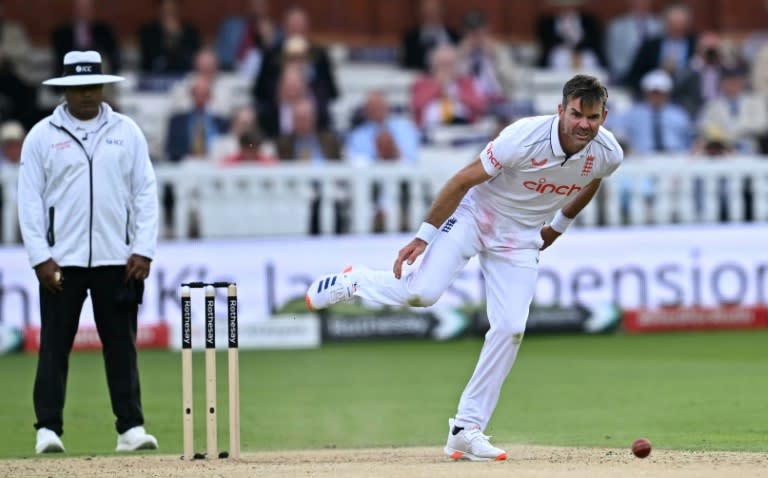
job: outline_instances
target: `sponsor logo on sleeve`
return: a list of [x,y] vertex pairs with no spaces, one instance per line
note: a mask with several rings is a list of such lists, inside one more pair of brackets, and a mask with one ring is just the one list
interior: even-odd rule
[[501,164],[494,155],[493,152],[493,143],[489,143],[487,150],[486,148],[486,153],[488,157],[490,162],[493,166],[494,168],[498,169],[502,169],[502,165]]

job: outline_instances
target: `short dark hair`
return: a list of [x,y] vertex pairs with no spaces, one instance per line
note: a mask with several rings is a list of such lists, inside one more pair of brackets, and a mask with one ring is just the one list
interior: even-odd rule
[[242,148],[250,148],[255,146],[258,147],[262,143],[263,139],[261,132],[256,126],[248,128],[239,135],[238,140],[239,146]]
[[579,74],[570,79],[563,87],[563,96],[562,103],[564,108],[571,99],[581,99],[582,105],[587,106],[591,106],[601,104],[604,110],[608,97],[607,89],[597,78],[592,76]]

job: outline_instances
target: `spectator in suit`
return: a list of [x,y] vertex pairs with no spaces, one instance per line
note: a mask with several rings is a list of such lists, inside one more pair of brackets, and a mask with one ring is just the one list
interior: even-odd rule
[[701,138],[705,136],[704,132],[713,131],[721,132],[725,144],[734,146],[734,150],[743,154],[760,154],[759,140],[768,135],[768,104],[763,97],[747,90],[747,69],[742,65],[736,65],[722,69],[720,76],[720,95],[706,102],[699,118],[699,130]]
[[[278,91],[278,85],[284,69],[288,65],[297,65],[301,68],[305,83],[313,96],[318,117],[318,124],[323,128],[330,128],[330,116],[328,109],[331,102],[338,97],[338,91],[331,62],[325,48],[312,43],[309,36],[309,20],[304,10],[297,7],[291,9],[286,13],[283,27],[285,38],[265,54],[264,58],[253,88],[255,102],[261,119],[264,113],[277,110],[276,98]],[[270,130],[265,133],[271,134]]]
[[243,11],[241,15],[230,16],[223,21],[217,34],[215,47],[223,70],[228,71],[235,71],[248,78],[254,78],[258,73],[265,51],[274,47],[281,37],[282,33],[272,20],[269,11],[269,2],[265,0],[243,0]]
[[442,7],[440,0],[421,0],[419,5],[420,19],[419,25],[404,34],[401,47],[401,66],[405,68],[425,71],[429,70],[429,59],[432,52],[437,46],[445,44],[456,45],[460,39],[459,33],[444,23]]
[[[280,160],[322,166],[330,162],[339,162],[341,157],[341,150],[339,138],[332,131],[322,131],[317,128],[314,103],[310,99],[306,98],[297,102],[293,107],[293,117],[294,125],[292,133],[282,135],[277,139],[276,146]],[[349,184],[342,180],[335,184],[337,190],[332,193],[337,198],[334,202],[335,216],[334,230],[338,235],[348,231],[350,207],[349,198]],[[322,230],[320,218],[320,208],[323,192],[319,182],[312,182],[313,195],[310,205],[310,216],[309,233],[317,236]]]
[[178,162],[189,156],[210,159],[210,152],[214,139],[225,132],[228,126],[226,120],[217,116],[210,112],[209,105],[211,94],[211,85],[209,80],[200,77],[191,85],[190,92],[193,102],[193,108],[189,111],[173,115],[170,120],[168,130],[166,144],[166,152],[170,161]]
[[420,133],[416,125],[407,117],[392,115],[386,97],[382,91],[371,91],[368,96],[365,109],[366,120],[348,133],[345,144],[346,155],[356,161],[367,162],[383,160],[399,160],[410,163],[418,161],[418,152],[420,145]]
[[283,134],[278,137],[276,144],[278,155],[281,160],[298,161],[304,161],[316,164],[322,164],[328,161],[338,161],[341,157],[341,150],[339,140],[335,133],[318,129],[316,123],[316,112],[314,104],[310,99],[305,98],[296,102],[293,106],[293,129],[291,133]]
[[238,142],[239,150],[229,155],[220,163],[222,166],[243,165],[259,165],[266,166],[279,164],[279,160],[274,156],[263,151],[262,147],[263,137],[257,127],[251,127],[241,132],[238,137]]
[[413,85],[411,95],[412,110],[415,118],[420,127],[428,129],[439,125],[471,123],[486,110],[487,105],[485,99],[478,91],[472,78],[461,73],[458,67],[456,49],[448,45],[441,45],[432,52],[430,73],[420,76]]
[[605,64],[602,52],[603,43],[601,26],[598,20],[592,15],[580,10],[584,0],[550,0],[549,4],[555,7],[554,14],[542,16],[537,23],[537,37],[540,50],[539,66],[563,71],[600,68]]
[[606,62],[612,78],[617,81],[621,79],[626,75],[637,52],[644,41],[660,36],[663,31],[663,25],[659,17],[653,12],[651,0],[626,0],[629,5],[627,13],[611,20],[607,28],[605,47]]
[[293,107],[297,101],[308,98],[315,104],[316,118],[317,127],[322,130],[330,129],[331,118],[327,103],[323,103],[317,99],[311,87],[306,81],[305,65],[298,63],[296,64],[287,64],[281,73],[276,97],[269,103],[263,105],[259,112],[259,123],[267,137],[274,138],[280,135],[289,134],[293,131]]
[[95,50],[99,52],[103,60],[102,71],[106,73],[118,73],[121,69],[121,56],[118,41],[113,29],[109,24],[94,20],[94,0],[73,0],[73,17],[70,21],[55,28],[52,35],[52,43],[54,54],[52,59],[55,76],[61,76],[64,55],[69,51],[78,50],[82,51]]
[[192,69],[194,57],[200,47],[200,38],[196,27],[183,21],[180,16],[178,0],[157,0],[158,16],[156,20],[143,24],[139,29],[138,35],[140,43],[141,69],[143,73],[178,75],[188,72]]
[[624,115],[622,131],[616,133],[625,135],[631,151],[635,154],[671,153],[684,153],[691,149],[694,132],[692,122],[686,111],[678,105],[671,102],[670,97],[673,85],[671,76],[664,70],[656,70],[646,74],[641,82],[644,93],[644,99],[633,105]]
[[686,4],[676,2],[668,5],[663,12],[664,30],[663,35],[646,40],[642,43],[622,83],[639,91],[642,78],[649,72],[660,68],[666,70],[672,77],[676,85],[680,76],[684,76],[689,70],[690,61],[696,51],[697,37],[691,30],[691,12]]
[[211,85],[211,96],[210,107],[212,112],[222,117],[229,117],[237,106],[250,103],[249,99],[239,97],[219,81],[220,71],[217,56],[212,48],[204,47],[195,55],[194,69],[181,80],[174,83],[170,92],[170,109],[172,113],[188,110],[193,106],[189,93],[191,85],[195,82],[196,78],[201,77],[207,79]]

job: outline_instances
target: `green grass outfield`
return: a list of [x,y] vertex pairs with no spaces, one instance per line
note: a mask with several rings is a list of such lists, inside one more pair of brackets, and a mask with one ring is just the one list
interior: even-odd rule
[[[488,432],[500,443],[627,447],[635,437],[646,436],[659,448],[765,451],[768,444],[768,331],[647,335],[528,337],[508,381]],[[241,351],[241,406],[243,450],[302,448],[426,445],[442,447],[448,419],[454,412],[459,395],[473,368],[482,341],[467,339],[449,342],[384,342],[327,345],[317,350],[287,351]],[[100,354],[78,353],[72,356],[63,437],[68,454],[112,453],[116,440]],[[148,430],[157,435],[163,452],[181,454],[180,353],[147,351],[140,353],[144,407]],[[31,397],[36,358],[29,355],[0,356],[0,375],[3,383],[0,398],[0,458],[33,455],[34,437]],[[203,354],[195,354],[196,449],[204,450]],[[226,354],[218,354],[220,449],[227,449]]]

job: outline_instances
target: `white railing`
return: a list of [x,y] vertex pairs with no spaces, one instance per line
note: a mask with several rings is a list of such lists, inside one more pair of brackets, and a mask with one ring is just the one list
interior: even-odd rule
[[[384,231],[398,232],[404,213],[411,228],[417,226],[425,215],[432,199],[447,178],[472,156],[445,151],[416,166],[394,165],[353,166],[345,164],[321,167],[290,165],[271,167],[241,167],[219,168],[203,163],[161,164],[156,167],[162,206],[165,186],[170,185],[174,194],[169,227],[163,232],[166,237],[188,238],[195,229],[202,238],[274,235],[302,235],[308,233],[313,201],[317,201],[322,234],[333,234],[338,204],[344,204],[349,214],[349,232],[355,234],[370,233],[377,208],[384,211]],[[591,203],[577,220],[587,226],[634,224],[711,223],[720,221],[724,209],[727,222],[768,221],[768,159],[753,157],[724,158],[713,160],[679,157],[631,158],[605,183],[598,200]],[[16,170],[4,166],[0,171],[0,183],[3,193],[2,212],[2,243],[16,242],[18,229],[16,211]],[[409,194],[408,206],[402,209],[397,199],[402,183],[408,184]],[[375,204],[371,192],[375,182],[380,185],[388,199]],[[751,198],[745,194],[746,181],[750,182]],[[751,209],[751,219],[745,216]]]

